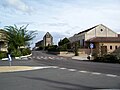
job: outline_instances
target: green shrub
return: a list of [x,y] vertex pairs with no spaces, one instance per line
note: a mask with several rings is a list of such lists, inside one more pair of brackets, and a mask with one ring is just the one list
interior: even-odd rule
[[48,51],[52,51],[55,52],[59,51],[58,48],[58,46],[57,45],[53,45],[48,47]]
[[0,59],[5,58],[7,58],[7,52],[5,51],[0,51]]
[[106,54],[108,55],[105,55],[101,57],[97,57],[93,60],[96,62],[100,62],[113,63],[119,63],[120,61],[117,57],[117,56],[110,54]]
[[22,54],[20,50],[18,50],[14,49],[11,53],[12,58],[13,57],[17,57],[22,56]]
[[104,55],[104,62],[114,63],[118,63],[120,61],[116,58],[118,57],[114,55]]
[[21,52],[23,56],[31,54],[31,50],[28,48],[23,48],[21,51]]

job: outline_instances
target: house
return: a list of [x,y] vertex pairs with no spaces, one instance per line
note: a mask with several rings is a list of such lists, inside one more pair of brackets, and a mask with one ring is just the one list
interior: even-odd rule
[[36,48],[41,47],[49,46],[53,45],[53,39],[52,35],[48,32],[44,35],[43,40],[37,42],[35,45]]
[[93,46],[93,50],[94,49],[92,53],[93,55],[93,53],[100,54],[105,54],[110,53],[114,51],[119,47],[120,47],[120,35],[119,35],[115,32],[113,31],[109,28],[102,24],[98,24],[100,25],[97,25],[93,27],[78,33],[79,34],[76,34],[73,36],[69,38],[69,39],[71,43],[73,49],[74,47],[74,45],[76,42],[79,43],[79,47],[82,48],[89,49],[90,51],[90,45],[92,42]]
[[0,29],[0,51],[7,51],[7,42],[4,40],[3,39],[5,35],[4,35],[2,31],[4,30]]

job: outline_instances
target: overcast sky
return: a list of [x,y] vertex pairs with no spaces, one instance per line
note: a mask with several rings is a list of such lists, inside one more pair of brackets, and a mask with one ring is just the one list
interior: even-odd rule
[[20,26],[24,25],[29,24],[28,29],[31,30],[35,30],[39,31],[38,38],[37,36],[36,41],[37,39],[41,40],[43,35],[45,32],[49,32],[52,33],[55,39],[55,42],[61,38],[65,36],[67,36],[67,37],[79,32],[82,30],[84,30],[99,24],[103,24],[116,32],[120,33],[120,0],[0,0],[0,28],[4,28],[4,26],[12,25],[16,24],[16,25]]

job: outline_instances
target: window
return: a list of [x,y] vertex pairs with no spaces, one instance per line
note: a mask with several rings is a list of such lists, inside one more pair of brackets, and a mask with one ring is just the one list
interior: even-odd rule
[[115,46],[115,49],[117,49],[117,46]]
[[112,49],[112,46],[110,46],[110,49]]
[[101,33],[103,30],[104,29],[101,29]]

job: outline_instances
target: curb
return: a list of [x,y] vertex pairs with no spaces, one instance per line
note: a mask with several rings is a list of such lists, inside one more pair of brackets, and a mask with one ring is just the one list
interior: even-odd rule
[[[31,56],[32,56],[32,52],[31,54],[25,56],[15,57],[15,59],[18,59],[27,58]],[[6,58],[3,58],[0,60],[4,61],[8,61],[10,59]]]

